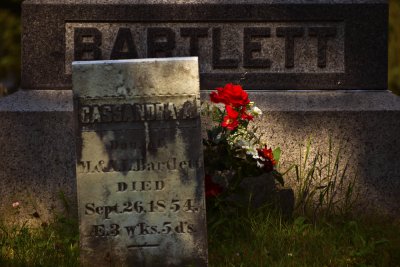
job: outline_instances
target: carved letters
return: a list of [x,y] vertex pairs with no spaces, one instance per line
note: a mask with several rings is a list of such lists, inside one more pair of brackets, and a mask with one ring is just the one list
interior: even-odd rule
[[88,160],[78,162],[77,171],[79,173],[97,173],[120,172],[133,172],[156,171],[165,171],[182,170],[193,169],[202,167],[202,159],[190,159],[178,160],[174,157],[169,158],[164,161],[148,161],[142,158],[136,159],[120,159],[100,160],[95,162]]
[[[169,266],[182,266],[193,263],[197,266],[207,266],[207,256],[205,221],[204,176],[199,113],[198,63],[196,58],[169,60],[141,60],[90,62],[74,62],[74,85],[76,118],[79,135],[77,142],[78,156],[76,166],[80,223],[81,255],[82,266],[109,266],[107,259],[117,266],[163,266],[167,261]],[[103,54],[101,45],[104,41],[99,30],[94,28],[79,28],[74,38],[79,45],[74,55],[85,59]],[[167,28],[152,28],[147,36],[153,55],[167,55],[174,44],[174,32]],[[110,55],[117,58],[134,57],[140,53],[134,44],[135,37],[129,28],[120,28],[117,32],[115,43]],[[189,36],[202,36],[203,32],[188,32]],[[168,78],[172,80],[173,86],[169,87]],[[193,50],[197,46],[194,41]]]
[[195,118],[197,110],[195,105],[188,101],[187,104],[179,109],[172,103],[145,103],[123,104],[92,105],[83,105],[79,107],[80,122],[83,124],[98,123],[121,122],[146,121],[159,120],[167,120],[188,119]]
[[70,61],[77,60],[124,59],[183,56],[200,56],[200,71],[205,72],[219,71],[223,72],[236,71],[243,72],[247,70],[255,71],[276,72],[294,71],[299,72],[344,72],[344,61],[343,57],[344,49],[344,23],[323,22],[317,23],[252,23],[242,25],[238,23],[228,25],[207,23],[203,26],[192,27],[187,23],[178,24],[166,23],[167,27],[155,27],[151,24],[147,25],[139,24],[121,24],[87,23],[67,24],[67,56],[66,69],[68,73]]
[[[114,42],[110,59],[126,59],[164,57],[169,57],[173,56],[173,52],[176,48],[176,39],[175,32],[170,28],[147,28],[147,55],[138,55],[135,41],[129,28],[119,28],[117,35]],[[199,51],[198,46],[199,38],[207,38],[209,30],[212,34],[211,42],[212,44],[213,68],[237,68],[241,58],[221,58],[222,52],[221,28],[216,27],[214,28],[180,28],[180,37],[189,38],[190,42],[189,55],[198,55]],[[102,33],[96,28],[74,28],[74,60],[99,60],[103,59],[101,46],[102,42]],[[260,41],[254,41],[255,38],[271,38],[271,28],[265,27],[245,27],[243,30],[243,41],[244,45],[243,56],[244,67],[251,68],[255,67],[262,68],[269,68],[271,64],[270,60],[265,58],[253,59],[253,52],[261,52],[261,45]],[[276,36],[285,39],[285,66],[291,69],[294,65],[294,53],[295,39],[303,37],[306,29],[302,27],[280,27],[276,29]],[[322,68],[326,67],[326,52],[328,39],[336,37],[336,29],[331,27],[312,27],[308,29],[309,36],[317,38],[318,44],[318,67]]]

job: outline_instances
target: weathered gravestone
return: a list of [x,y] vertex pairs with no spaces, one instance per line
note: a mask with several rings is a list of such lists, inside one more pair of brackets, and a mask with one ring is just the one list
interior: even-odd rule
[[286,1],[274,0],[111,0],[26,0],[23,4],[22,86],[25,90],[0,100],[1,123],[0,134],[0,167],[1,195],[10,196],[4,205],[10,206],[13,200],[31,195],[36,201],[41,214],[51,214],[51,206],[57,204],[57,192],[63,190],[71,199],[75,198],[75,184],[72,123],[71,64],[74,60],[104,60],[129,58],[199,56],[200,85],[203,99],[208,99],[208,90],[228,82],[236,82],[246,73],[243,83],[245,89],[252,90],[249,95],[266,114],[258,126],[271,146],[281,146],[283,153],[281,163],[286,164],[298,161],[298,146],[311,135],[316,147],[326,143],[327,136],[331,134],[336,145],[343,139],[349,139],[347,150],[343,152],[344,161],[350,157],[349,174],[356,174],[363,191],[360,199],[367,205],[400,217],[400,165],[394,160],[400,157],[400,99],[387,91],[387,0],[290,0]]
[[197,58],[192,57],[166,60],[162,59],[88,62],[73,62],[73,88],[78,129],[77,157],[78,208],[80,223],[81,252],[80,256],[83,266],[207,266],[207,257],[203,160],[200,125],[198,63]]

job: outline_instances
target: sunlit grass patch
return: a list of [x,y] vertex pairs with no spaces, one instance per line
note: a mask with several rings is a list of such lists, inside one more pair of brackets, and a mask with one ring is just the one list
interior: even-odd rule
[[24,224],[11,226],[0,223],[0,266],[78,266],[78,252],[79,254],[78,244],[77,223],[73,220],[62,217],[57,219],[54,223],[49,224],[43,223],[40,228],[31,228]]
[[214,228],[209,237],[209,250],[210,266],[400,266],[400,226],[392,221],[361,218],[346,220],[339,218],[334,221],[326,221],[322,219],[316,223],[312,223],[302,216],[291,220],[285,220],[276,212],[267,209],[251,211],[247,214],[242,214]]

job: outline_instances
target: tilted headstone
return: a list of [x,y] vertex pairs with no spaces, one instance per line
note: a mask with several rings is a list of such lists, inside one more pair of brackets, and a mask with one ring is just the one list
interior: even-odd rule
[[78,209],[80,221],[81,260],[84,266],[207,266],[207,255],[204,188],[204,174],[200,124],[198,62],[196,57],[175,59],[107,61],[93,62],[74,62],[72,67],[75,108],[78,128],[77,159]]

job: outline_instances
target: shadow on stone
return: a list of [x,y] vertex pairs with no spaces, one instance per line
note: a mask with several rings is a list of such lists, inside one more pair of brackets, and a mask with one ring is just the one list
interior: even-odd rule
[[[275,179],[271,173],[265,173],[255,177],[246,177],[240,184],[237,192],[228,198],[240,206],[245,207],[249,207],[257,209],[268,206],[282,214],[285,218],[289,218],[293,215],[295,201],[293,188],[283,187],[276,183]],[[221,184],[223,188],[227,188],[229,184],[229,177],[224,177],[224,179],[217,179],[217,183]]]

